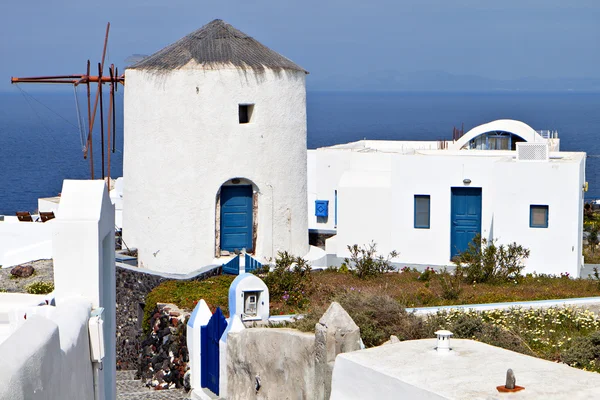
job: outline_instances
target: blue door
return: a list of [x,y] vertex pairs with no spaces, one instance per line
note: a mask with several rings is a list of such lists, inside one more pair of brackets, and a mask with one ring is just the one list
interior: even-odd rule
[[219,351],[219,341],[223,333],[227,326],[227,321],[218,307],[216,311],[212,316],[207,325],[201,327],[201,387],[207,388],[217,395],[219,394],[219,374],[220,370]]
[[253,208],[252,187],[244,185],[245,186],[223,186],[221,189],[221,217],[220,221],[221,227],[220,231],[221,243],[221,249],[230,251],[241,250],[244,248],[248,251],[253,251],[253,217],[252,212]]
[[482,194],[481,188],[451,188],[451,259],[460,253],[468,249],[468,245],[472,240],[475,235],[480,234],[481,230]]

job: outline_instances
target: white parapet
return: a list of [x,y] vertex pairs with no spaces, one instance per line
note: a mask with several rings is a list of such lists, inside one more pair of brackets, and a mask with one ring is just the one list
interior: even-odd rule
[[[567,365],[539,359],[471,340],[452,339],[452,351],[440,353],[435,350],[436,338],[401,342],[359,351],[337,355],[333,372],[331,400],[374,399],[382,400],[391,399],[397,400],[402,399],[418,400],[425,399],[488,399],[506,397],[523,399],[589,399],[600,398],[600,374],[572,368]],[[513,369],[518,384],[526,389],[514,394],[499,394],[496,386],[504,386],[508,369]]]

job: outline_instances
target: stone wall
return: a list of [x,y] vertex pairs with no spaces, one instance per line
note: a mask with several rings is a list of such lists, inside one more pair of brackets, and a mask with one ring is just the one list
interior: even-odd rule
[[143,338],[142,323],[146,298],[148,293],[161,283],[171,280],[203,280],[220,273],[220,266],[215,268],[195,274],[185,275],[174,275],[160,274],[141,268],[117,265],[116,272],[116,292],[117,310],[116,321],[117,327],[116,331],[117,369],[122,370],[137,370],[139,366],[139,355],[142,350],[141,342],[146,338]]
[[184,376],[188,366],[189,358],[186,340],[186,323],[189,318],[190,313],[180,309],[176,305],[159,303],[156,308],[150,320],[151,332],[141,344],[142,350],[139,359],[139,366],[137,376],[141,377],[146,386],[158,389],[165,389],[180,388],[184,386]]
[[360,330],[348,314],[339,304],[334,301],[315,327],[315,333],[304,333],[293,329],[277,328],[252,328],[229,334],[227,338],[227,399],[282,399],[291,398],[290,394],[299,399],[328,399],[331,391],[331,378],[335,357],[340,353],[360,350]]
[[227,339],[227,368],[228,382],[227,391],[229,400],[240,399],[287,399],[293,392],[294,398],[303,399],[313,399],[315,375],[315,334],[301,332],[293,329],[275,328],[254,328],[244,330],[238,333],[229,335]]

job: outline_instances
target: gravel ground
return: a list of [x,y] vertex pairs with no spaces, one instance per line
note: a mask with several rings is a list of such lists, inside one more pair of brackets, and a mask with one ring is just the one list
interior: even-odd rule
[[30,284],[37,281],[50,281],[54,282],[53,271],[53,261],[51,260],[39,260],[25,263],[21,265],[32,265],[35,271],[32,276],[25,278],[14,277],[10,272],[13,268],[0,268],[0,291],[19,293],[27,293],[25,287]]
[[116,378],[117,400],[182,400],[189,399],[190,395],[186,393],[183,389],[154,390],[144,386],[141,380],[135,380],[135,375],[136,371],[116,371]]

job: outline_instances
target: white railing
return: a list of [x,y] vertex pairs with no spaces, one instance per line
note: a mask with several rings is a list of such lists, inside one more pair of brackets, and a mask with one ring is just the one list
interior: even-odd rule
[[558,138],[558,131],[554,130],[538,130],[537,133],[541,135],[544,139],[554,139]]

